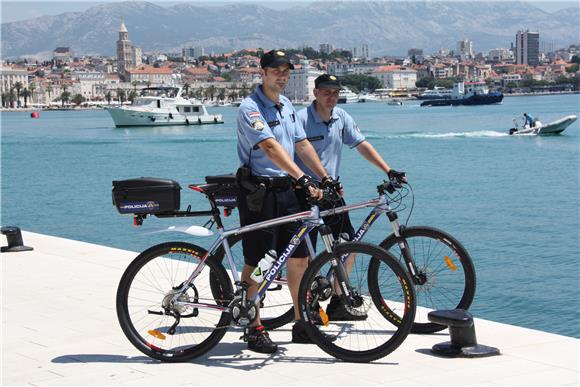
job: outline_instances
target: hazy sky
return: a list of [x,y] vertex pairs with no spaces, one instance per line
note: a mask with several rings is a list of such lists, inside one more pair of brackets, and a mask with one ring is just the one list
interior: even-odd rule
[[[101,1],[85,0],[54,1],[44,0],[37,0],[33,1],[25,0],[10,1],[1,0],[1,19],[2,23],[33,18],[45,15],[56,15],[66,12],[79,11],[83,11],[97,4],[105,2],[117,2],[123,0],[105,0]],[[312,0],[278,0],[260,1],[240,0],[236,1],[228,0],[214,0],[210,3],[207,1],[184,0],[186,1],[160,0],[149,0],[149,2],[167,6],[179,3],[194,3],[200,5],[222,5],[228,3],[260,3],[266,6],[274,8],[287,8],[297,3],[302,5],[313,2]],[[551,12],[564,8],[579,6],[577,1],[544,1],[532,0],[527,1],[546,11]],[[433,1],[443,1],[441,0],[430,0]]]

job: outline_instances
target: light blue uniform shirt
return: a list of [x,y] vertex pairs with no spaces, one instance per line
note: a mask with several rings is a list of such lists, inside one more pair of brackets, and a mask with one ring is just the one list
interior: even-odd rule
[[[314,103],[309,106],[299,111],[298,116],[304,128],[308,139],[315,149],[326,171],[335,179],[339,176],[339,172],[341,160],[342,145],[344,144],[348,146],[352,149],[365,140],[365,138],[351,116],[341,108],[335,107],[332,112],[330,122],[324,122],[317,112]],[[316,178],[316,176],[299,158],[295,157],[295,161],[304,172]]]
[[276,177],[287,176],[287,173],[274,164],[256,144],[273,137],[284,148],[291,158],[294,158],[294,147],[296,143],[306,139],[306,134],[295,110],[289,99],[281,95],[278,106],[265,95],[259,85],[253,94],[244,99],[240,105],[237,118],[237,131],[238,141],[237,150],[239,159],[242,165],[249,165],[253,175],[258,176]]

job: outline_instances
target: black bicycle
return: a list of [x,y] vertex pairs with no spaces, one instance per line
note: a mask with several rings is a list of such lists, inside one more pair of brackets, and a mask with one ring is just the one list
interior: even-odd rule
[[[297,247],[313,229],[317,229],[321,234],[325,249],[311,264],[300,285],[299,298],[301,313],[310,336],[317,345],[332,356],[350,362],[369,362],[386,356],[402,343],[410,331],[415,315],[415,295],[410,276],[392,255],[379,246],[359,242],[335,243],[329,228],[324,225],[317,206],[300,213],[228,230],[224,229],[218,205],[222,203],[228,213],[235,204],[235,178],[231,176],[206,177],[207,184],[189,185],[192,189],[206,195],[212,209],[208,211],[179,211],[179,185],[171,180],[137,179],[114,182],[114,202],[120,213],[134,214],[134,223],[140,225],[150,213],[158,217],[178,217],[211,216],[207,226],[171,227],[167,230],[198,236],[212,236],[211,225],[217,225],[218,237],[209,249],[185,242],[168,242],[151,247],[137,256],[125,271],[119,283],[116,300],[117,315],[123,332],[135,347],[150,357],[167,362],[183,362],[206,353],[221,340],[232,323],[245,329],[257,318],[256,306],[262,303],[269,288],[275,287],[279,272]],[[242,282],[231,253],[229,241],[245,233],[276,226],[291,222],[300,222],[299,229],[259,286],[259,290],[251,299],[247,298],[247,284]],[[364,313],[368,319],[344,323],[324,322],[320,305],[338,291],[340,302],[355,313]],[[357,266],[348,272],[344,266],[342,256],[357,255]],[[227,271],[216,254],[222,250],[230,267]],[[328,277],[336,278],[337,286],[333,288]],[[327,277],[317,274],[316,269],[324,270]],[[372,277],[376,283],[369,283],[371,269],[375,273]]]
[[[397,212],[404,210],[403,200],[410,195],[414,204],[413,192],[409,185],[397,180],[391,180],[377,186],[378,198],[355,204],[343,206],[320,212],[321,217],[369,207],[372,209],[355,234],[353,241],[356,242],[362,239],[381,214],[386,214],[393,231],[379,245],[391,253],[407,270],[415,288],[417,300],[417,308],[412,333],[432,333],[445,329],[446,327],[429,321],[427,315],[431,310],[444,309],[468,309],[473,302],[476,288],[476,275],[473,262],[468,252],[458,240],[448,233],[434,227],[422,226],[407,227],[399,223]],[[271,287],[262,301],[261,322],[269,329],[275,329],[293,321],[294,313],[289,297],[289,291],[286,285],[285,272],[281,271],[275,282],[275,286]],[[243,254],[241,250],[240,236],[234,235],[228,239],[231,252],[237,262],[243,262]],[[381,266],[371,261],[368,282],[381,287],[380,276]],[[223,260],[224,254],[223,249],[217,249],[215,259]],[[314,250],[307,237],[311,257],[315,256]]]

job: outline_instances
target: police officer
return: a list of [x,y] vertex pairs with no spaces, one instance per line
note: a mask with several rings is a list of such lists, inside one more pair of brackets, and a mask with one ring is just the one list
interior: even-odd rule
[[[306,190],[307,194],[319,199],[323,196],[313,179],[294,163],[295,154],[311,172],[320,178],[328,176],[311,144],[306,138],[303,127],[291,102],[281,94],[289,79],[289,71],[294,67],[284,52],[279,50],[273,50],[263,54],[260,61],[262,82],[251,95],[243,100],[240,106],[237,119],[238,155],[243,168],[247,167],[251,172],[250,180],[258,189],[242,193],[239,208],[241,226],[300,212],[301,208],[293,191],[291,178]],[[245,263],[241,279],[249,284],[248,297],[251,298],[256,292],[259,285],[249,278],[260,260],[272,247],[280,255],[297,229],[297,224],[288,224],[272,229],[262,230],[245,234],[242,241]],[[296,322],[292,330],[292,342],[305,343],[310,342],[298,313],[297,297],[300,281],[308,264],[308,252],[304,241],[296,250],[293,257],[287,261],[288,275],[288,284],[294,305]],[[263,353],[274,353],[277,349],[277,344],[273,343],[261,324],[258,316],[246,335],[249,349]]]
[[[342,149],[343,144],[356,149],[363,157],[381,170],[391,178],[406,180],[403,172],[398,172],[391,168],[376,150],[365,138],[351,116],[341,108],[336,107],[341,89],[341,84],[335,76],[323,74],[316,78],[314,91],[315,101],[309,106],[299,111],[298,116],[305,130],[308,139],[316,150],[325,169],[331,176],[322,180],[323,185],[327,182],[331,183],[339,177]],[[330,320],[338,321],[361,320],[367,317],[363,314],[353,314],[357,311],[348,311],[340,300],[338,296],[332,296],[326,312]],[[323,220],[331,229],[336,240],[342,234],[347,234],[347,239],[352,240],[354,232],[348,213],[328,217]],[[308,174],[313,173],[301,160],[296,159],[297,165]],[[328,207],[346,205],[342,198],[339,202],[326,205],[322,204],[319,208],[324,209]],[[347,269],[351,269],[354,262],[354,257],[347,259]],[[314,245],[316,245],[316,233],[310,233]],[[302,206],[306,200],[298,193]]]

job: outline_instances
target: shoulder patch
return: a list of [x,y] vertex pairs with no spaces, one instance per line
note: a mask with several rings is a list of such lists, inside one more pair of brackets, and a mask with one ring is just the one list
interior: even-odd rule
[[252,122],[252,126],[255,130],[262,131],[265,127],[265,125],[261,120],[257,119],[256,120]]
[[251,118],[260,117],[261,115],[262,114],[258,111],[248,112],[248,117]]

